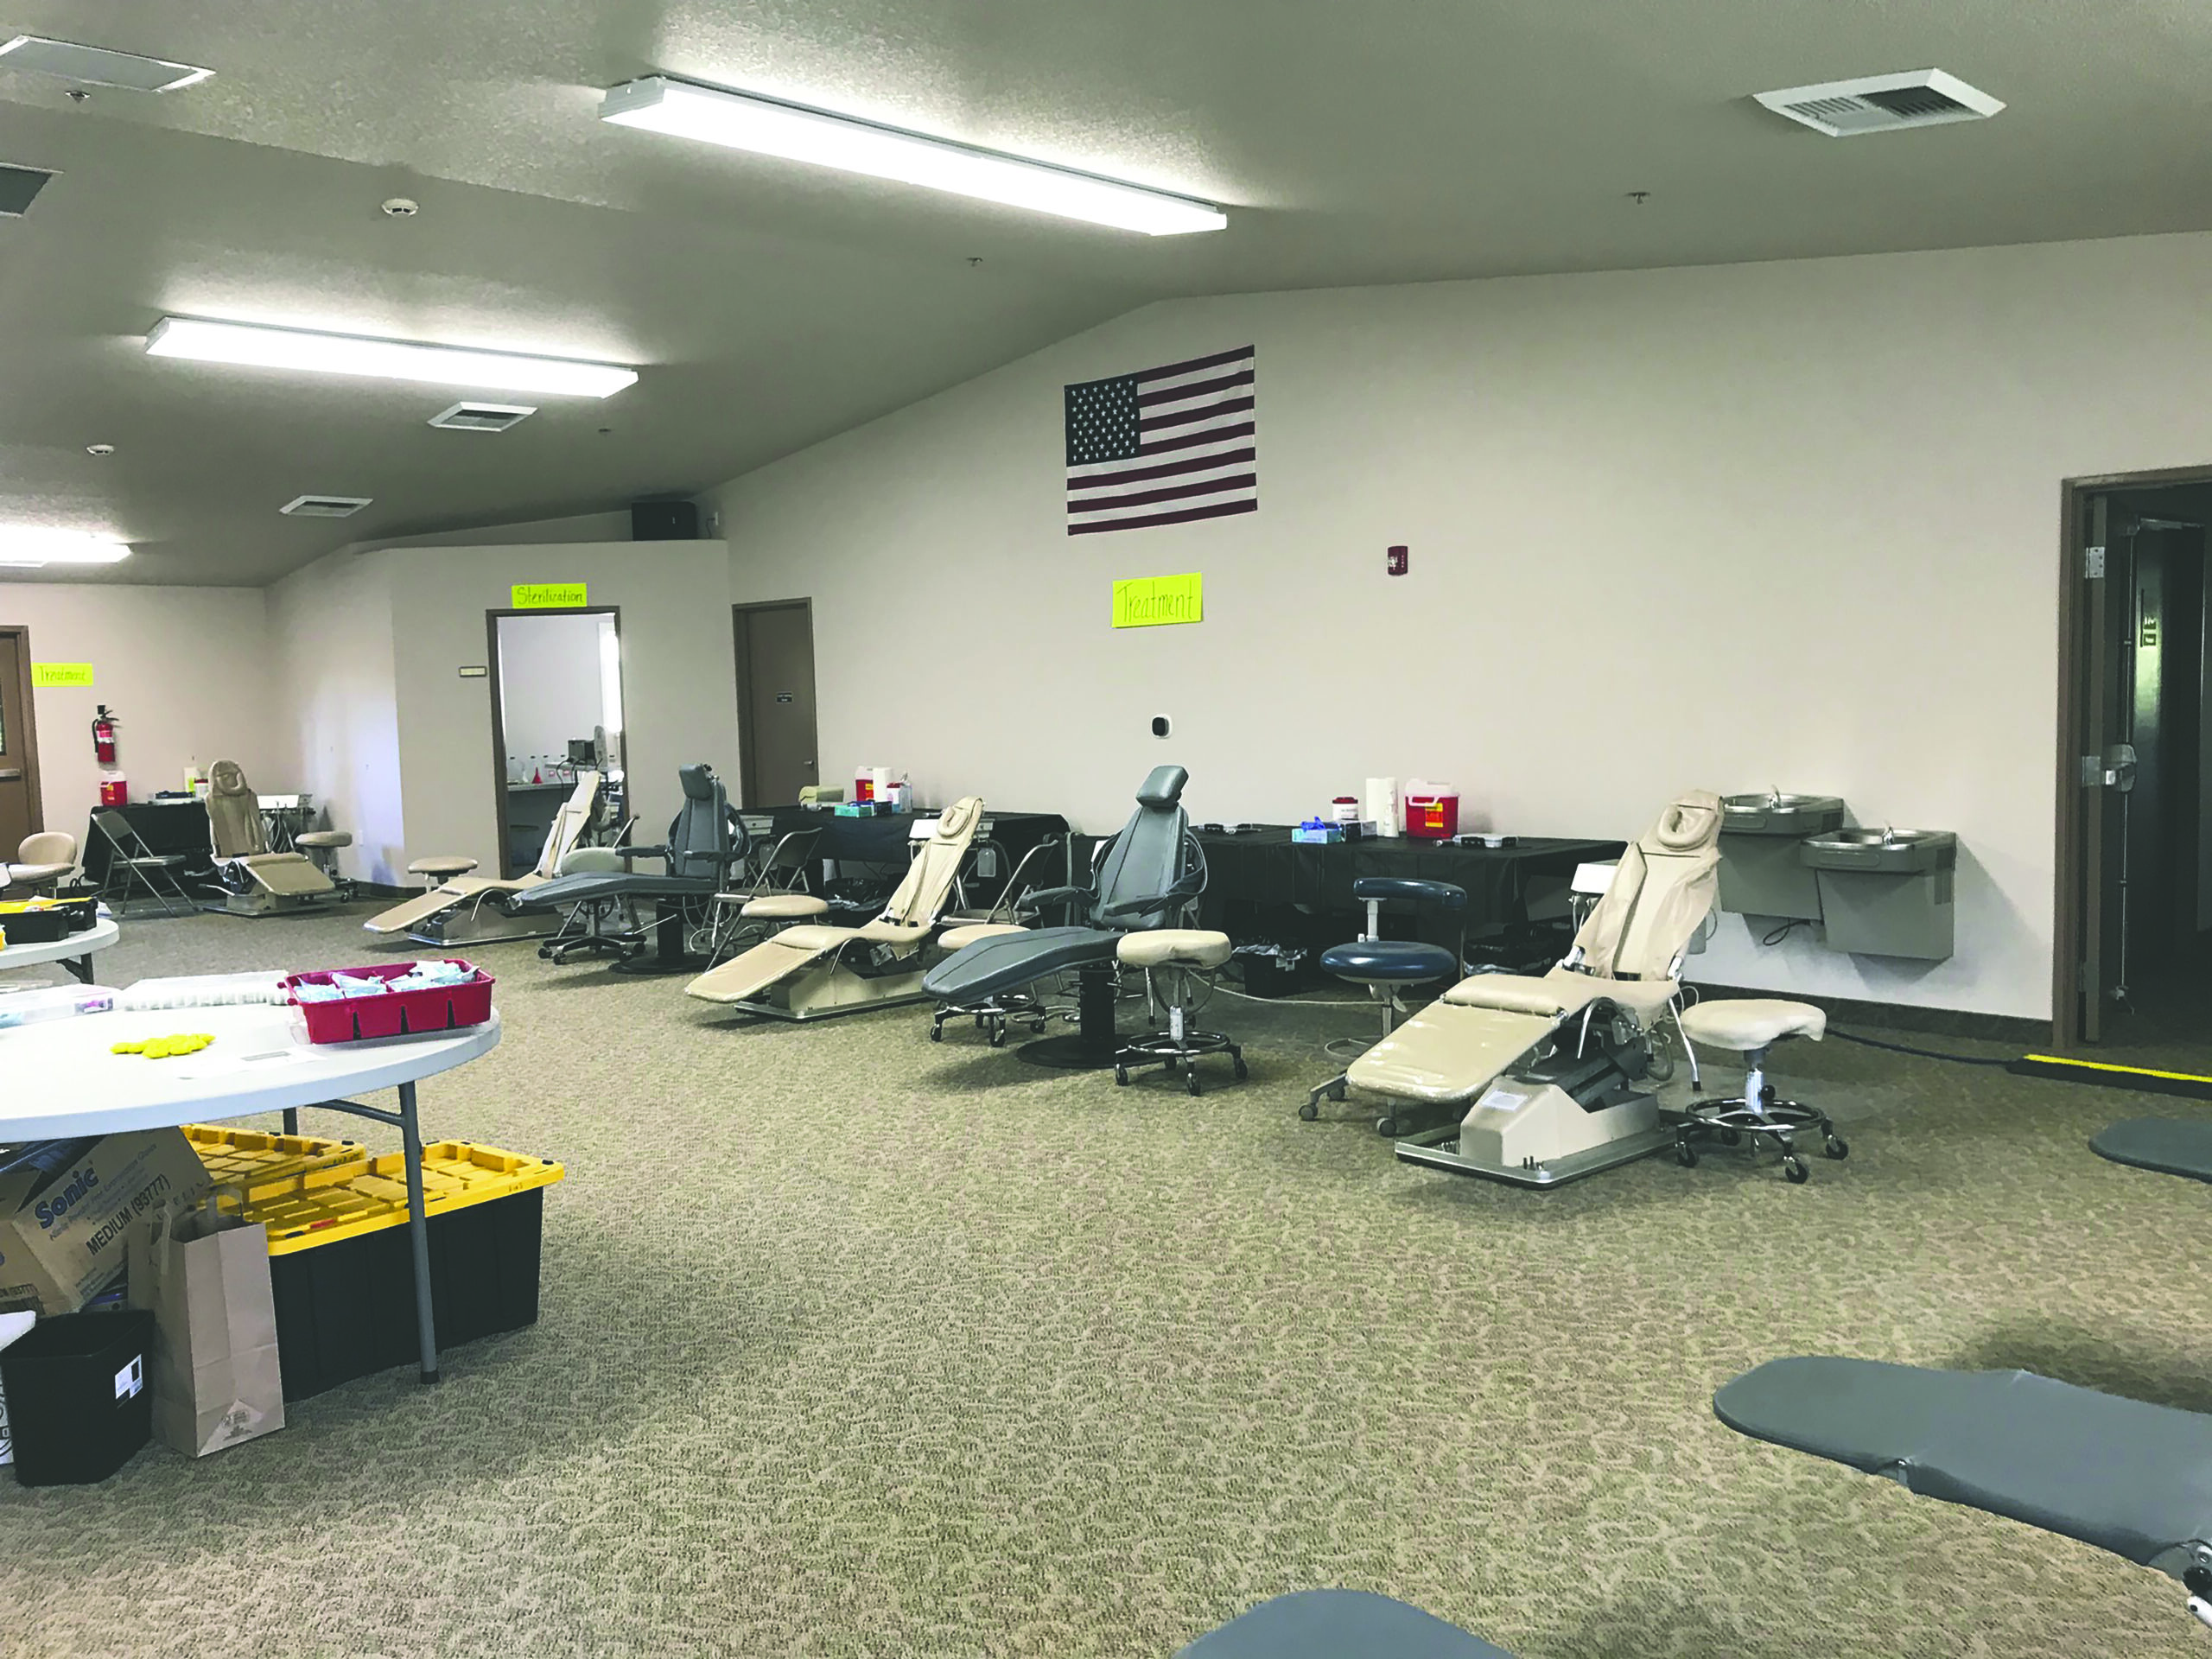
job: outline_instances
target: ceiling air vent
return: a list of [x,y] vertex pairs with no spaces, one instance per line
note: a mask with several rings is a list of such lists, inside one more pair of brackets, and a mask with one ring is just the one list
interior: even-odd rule
[[457,403],[430,419],[428,423],[436,428],[477,432],[503,432],[537,411],[535,407],[464,401]]
[[20,217],[27,212],[32,202],[53,175],[49,171],[0,162],[0,217]]
[[372,499],[313,495],[302,495],[279,510],[283,513],[293,516],[330,518],[347,518],[372,503]]
[[2005,108],[2003,102],[1940,70],[1929,69],[1758,93],[1757,101],[1767,108],[1830,137],[1844,137],[1987,118]]
[[210,77],[213,71],[181,63],[27,35],[0,43],[0,69],[52,75],[81,84],[137,91],[164,92],[188,86]]

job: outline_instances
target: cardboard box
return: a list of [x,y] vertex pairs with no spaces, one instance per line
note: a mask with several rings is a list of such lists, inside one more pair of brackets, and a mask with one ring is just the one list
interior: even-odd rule
[[[0,1313],[0,1352],[29,1332],[35,1322],[37,1315],[26,1311],[19,1313]],[[0,1466],[10,1465],[14,1461],[11,1433],[9,1427],[4,1389],[0,1389]]]
[[206,1169],[181,1129],[166,1128],[22,1147],[0,1166],[0,1310],[29,1307],[48,1317],[72,1313],[124,1269],[128,1233],[149,1221],[165,1202],[189,1202],[210,1185]]

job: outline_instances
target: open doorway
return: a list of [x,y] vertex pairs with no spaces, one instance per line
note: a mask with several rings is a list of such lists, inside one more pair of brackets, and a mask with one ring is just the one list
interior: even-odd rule
[[2062,653],[2062,774],[2055,1035],[2061,1044],[2212,1052],[2212,587],[2206,575],[2212,540],[2212,478],[2201,474],[2079,481],[2067,489],[2070,537]]
[[488,611],[494,769],[502,878],[512,879],[531,870],[540,855],[548,830],[582,768],[597,769],[602,776],[602,798],[609,821],[620,821],[625,792],[626,747],[619,609]]
[[[22,840],[44,827],[31,699],[31,654],[27,628],[0,625],[0,864],[13,860]],[[0,872],[0,886],[5,886],[4,874]]]

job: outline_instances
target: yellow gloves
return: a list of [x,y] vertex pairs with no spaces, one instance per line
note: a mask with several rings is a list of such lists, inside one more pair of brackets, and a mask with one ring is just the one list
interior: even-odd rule
[[113,1045],[111,1052],[117,1054],[141,1054],[149,1058],[158,1059],[184,1056],[197,1052],[212,1044],[214,1039],[213,1035],[204,1033],[181,1033],[135,1042],[123,1042]]

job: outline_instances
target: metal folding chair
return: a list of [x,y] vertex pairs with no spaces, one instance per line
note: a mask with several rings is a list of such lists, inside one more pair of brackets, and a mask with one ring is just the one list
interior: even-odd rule
[[122,812],[108,810],[92,813],[91,826],[108,842],[110,851],[99,895],[117,914],[126,914],[136,890],[140,889],[169,917],[191,913],[198,908],[175,872],[191,861],[186,854],[156,854]]

